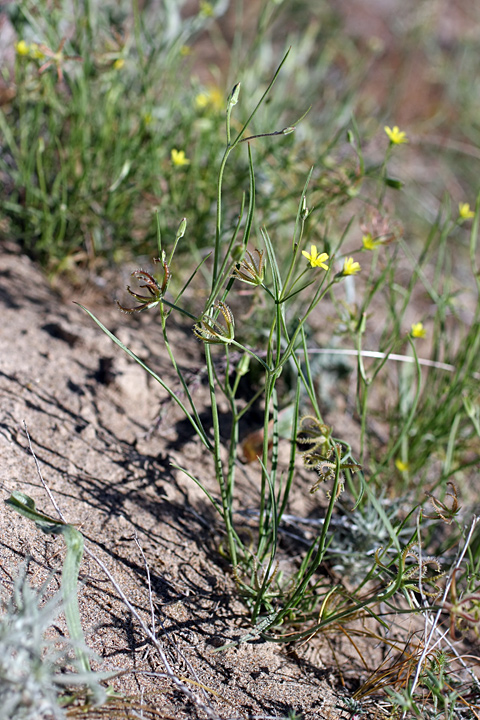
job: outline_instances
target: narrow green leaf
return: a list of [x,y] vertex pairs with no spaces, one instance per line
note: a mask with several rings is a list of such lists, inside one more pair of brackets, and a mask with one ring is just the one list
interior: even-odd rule
[[90,672],[90,665],[86,654],[83,649],[85,641],[81,624],[78,602],[78,577],[80,565],[83,555],[84,543],[83,536],[74,526],[53,518],[37,510],[33,499],[22,492],[14,491],[5,503],[20,514],[34,522],[41,531],[48,534],[62,534],[66,545],[66,553],[62,573],[62,591],[65,616],[70,636],[83,672]]
[[212,449],[203,429],[197,425],[195,420],[180,399],[160,377],[134,353],[126,346],[97,319],[95,315],[85,307],[79,303],[75,303],[85,311],[103,331],[108,337],[112,340],[125,352],[150,374],[166,391],[182,410],[190,422],[205,446],[210,450]]

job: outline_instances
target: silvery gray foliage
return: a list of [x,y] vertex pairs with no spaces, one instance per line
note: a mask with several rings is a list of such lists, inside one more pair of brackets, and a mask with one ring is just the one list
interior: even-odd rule
[[[49,600],[43,601],[49,580],[37,589],[31,588],[27,576],[27,563],[21,567],[14,582],[12,594],[8,598],[4,591],[0,597],[0,720],[61,720],[67,716],[57,701],[66,684],[78,684],[81,677],[73,673],[65,673],[65,667],[74,665],[73,652],[70,643],[64,641],[61,647],[45,639],[45,634],[61,610],[61,601],[58,594]],[[91,672],[92,678],[82,678],[84,683],[95,678]],[[97,691],[101,689],[95,681]]]
[[[372,565],[376,551],[389,545],[389,531],[382,517],[381,518],[372,502],[368,501],[361,507],[357,508],[352,512],[348,511],[335,518],[334,523],[335,532],[328,549],[328,556],[335,571],[346,576],[351,580],[360,580]],[[400,503],[389,503],[382,501],[385,513],[392,525],[398,526],[399,518]],[[398,532],[399,539],[406,539],[412,534],[408,526]]]
[[42,604],[42,598],[46,591],[46,583],[36,590],[29,585],[27,577],[27,563],[20,570],[14,582],[13,591],[10,597],[1,597],[0,638],[0,720],[22,720],[59,719],[64,718],[65,714],[58,703],[60,687],[57,676],[68,660],[68,649],[59,650],[44,638],[45,633],[61,610],[61,603],[57,595]]

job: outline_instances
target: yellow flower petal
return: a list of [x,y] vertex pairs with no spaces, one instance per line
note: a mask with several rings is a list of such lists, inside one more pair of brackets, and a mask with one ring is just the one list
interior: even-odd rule
[[459,217],[462,219],[470,219],[474,217],[475,216],[475,212],[471,210],[470,209],[470,205],[467,203],[459,203]]
[[426,336],[426,331],[423,326],[424,325],[420,322],[412,324],[411,331],[412,337],[417,338],[425,338]]
[[389,139],[391,144],[398,144],[407,143],[408,141],[405,131],[400,131],[398,125],[391,128],[385,125],[384,130],[387,135]]
[[171,154],[171,161],[174,166],[181,167],[190,164],[190,160],[185,157],[185,151],[182,150],[172,149]]
[[373,250],[377,248],[377,247],[381,245],[381,241],[377,240],[372,237],[371,233],[366,233],[368,234],[363,235],[362,240],[363,248],[366,250]]
[[357,273],[361,270],[361,265],[351,257],[345,259],[343,269],[343,275],[353,275]]
[[45,58],[45,54],[40,48],[37,43],[32,43],[29,48],[29,54],[32,59],[43,59]]
[[195,107],[199,110],[211,109],[217,112],[223,111],[225,104],[225,100],[222,91],[216,85],[208,88],[203,92],[199,93],[195,98]]
[[328,260],[329,256],[326,252],[319,254],[318,253],[316,245],[311,244],[311,249],[309,254],[307,251],[302,251],[302,254],[309,260],[311,267],[321,267],[326,270],[328,270],[328,265],[325,264],[325,261]]
[[15,49],[18,55],[25,56],[29,55],[30,48],[28,44],[23,40],[21,40],[16,43],[15,44]]
[[214,15],[214,9],[211,3],[204,0],[201,0],[200,5],[200,14],[204,17],[213,17]]

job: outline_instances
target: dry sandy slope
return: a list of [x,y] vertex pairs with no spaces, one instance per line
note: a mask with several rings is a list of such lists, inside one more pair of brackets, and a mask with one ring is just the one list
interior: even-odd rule
[[[189,685],[202,702],[208,701],[221,718],[284,717],[292,710],[305,720],[349,717],[334,707],[339,703],[327,681],[330,673],[321,663],[319,651],[300,656],[265,642],[245,644],[214,655],[214,648],[249,631],[245,608],[237,601],[233,582],[216,551],[221,531],[197,487],[170,466],[172,461],[193,469],[209,483],[209,461],[170,404],[159,431],[145,438],[157,415],[163,391],[101,333],[80,308],[56,295],[32,261],[11,249],[0,254],[0,480],[4,500],[15,488],[32,496],[43,511],[55,514],[38,478],[22,424],[25,420],[43,473],[67,519],[80,528],[89,547],[102,558],[147,623],[150,611],[144,560],[134,537],[143,549],[150,571],[159,638],[177,675],[200,683],[220,694],[221,698]],[[130,671],[113,682],[118,690],[162,711],[160,717],[195,718],[198,710],[167,681],[142,675],[142,671],[164,672],[162,663],[114,589],[91,559],[82,563],[81,614],[87,641],[102,659],[101,669],[122,668]],[[4,507],[0,513],[0,556],[1,582],[8,586],[16,567],[28,554],[34,558],[29,571],[36,584],[52,570],[62,568],[63,539],[42,534],[25,519]],[[108,303],[94,309],[107,325],[166,378],[170,372],[154,313],[127,318]],[[191,328],[175,328],[173,338],[182,349],[182,363],[194,371],[201,361],[198,344],[184,341]],[[92,307],[93,300],[74,292],[73,297]],[[248,467],[243,492],[249,493]],[[188,347],[197,357],[188,357]],[[246,507],[253,503],[245,496]]]

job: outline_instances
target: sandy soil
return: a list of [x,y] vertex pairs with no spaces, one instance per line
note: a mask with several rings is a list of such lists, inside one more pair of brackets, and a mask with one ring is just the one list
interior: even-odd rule
[[[55,514],[35,469],[23,423],[27,425],[42,472],[66,518],[83,532],[87,546],[102,559],[142,618],[149,623],[151,610],[145,562],[149,568],[157,637],[177,676],[182,678],[198,702],[193,702],[168,680],[144,674],[165,672],[159,655],[101,570],[88,558],[83,560],[79,593],[82,621],[88,645],[99,655],[101,669],[123,669],[127,672],[112,682],[115,688],[135,704],[143,703],[157,717],[283,718],[294,711],[304,720],[345,718],[330,668],[322,662],[322,649],[316,641],[302,648],[285,648],[258,640],[215,653],[214,649],[249,632],[248,615],[236,596],[233,578],[217,552],[222,532],[197,486],[170,465],[174,463],[193,468],[216,493],[210,478],[210,463],[172,405],[163,403],[163,391],[145,372],[112,344],[72,300],[79,300],[96,312],[106,325],[166,379],[172,376],[154,313],[125,317],[94,287],[72,292],[68,300],[55,293],[35,265],[13,245],[0,253],[0,481],[4,500],[16,489],[33,497],[42,511]],[[43,535],[29,521],[4,507],[0,514],[0,580],[8,589],[17,566],[30,556],[30,580],[37,585],[53,570],[52,592],[58,588],[64,550],[62,538]],[[191,368],[193,379],[202,364],[200,344],[184,340],[191,337],[191,327],[176,327],[172,334],[185,368]],[[239,507],[254,505],[250,466],[245,466],[239,486]],[[128,717],[127,702],[117,701],[118,717]],[[164,410],[161,426],[152,433],[161,406]],[[200,400],[205,389],[200,385],[196,391]]]

